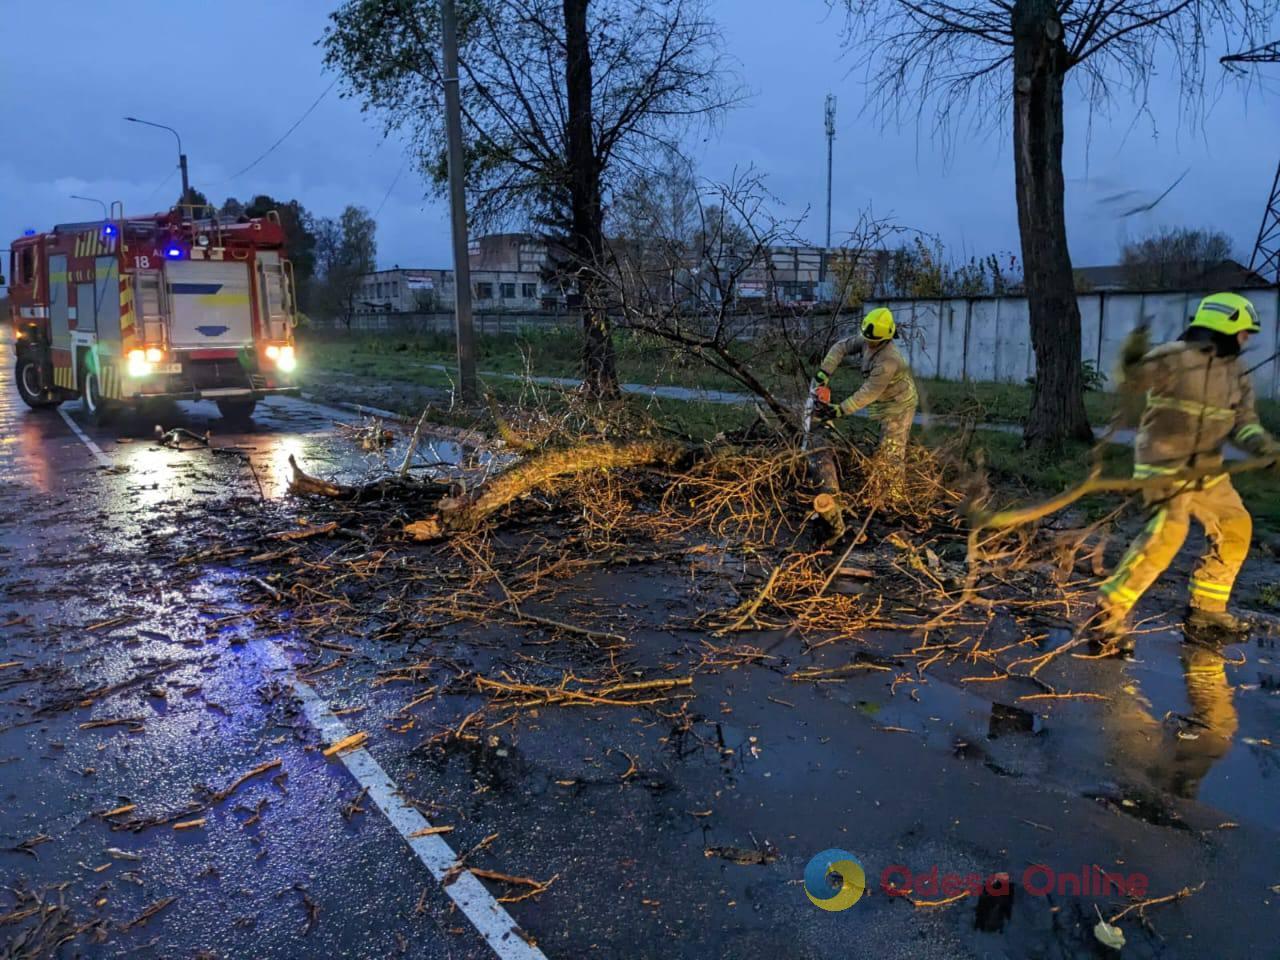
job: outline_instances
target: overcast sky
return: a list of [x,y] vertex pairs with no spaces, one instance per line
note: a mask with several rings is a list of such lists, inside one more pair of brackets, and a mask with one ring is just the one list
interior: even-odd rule
[[[172,135],[121,120],[128,114],[177,127],[190,161],[191,182],[214,201],[263,193],[298,199],[315,214],[335,215],[349,202],[377,211],[379,266],[446,266],[449,260],[448,219],[404,158],[403,146],[334,89],[271,155],[247,173],[236,176],[289,128],[330,84],[316,42],[335,3],[322,0],[268,0],[84,2],[0,0],[0,118],[0,247],[27,229],[99,216],[97,205],[68,198],[71,193],[123,202],[128,213],[167,208],[180,193]],[[948,152],[915,128],[882,130],[862,111],[864,91],[840,52],[839,27],[822,0],[712,0],[750,96],[710,138],[689,144],[703,176],[720,179],[737,165],[754,164],[790,214],[812,211],[802,234],[821,240],[825,186],[824,95],[838,95],[833,231],[837,240],[865,207],[941,237],[952,257],[1018,250],[1008,124],[990,133],[957,132]],[[1131,107],[1093,118],[1091,143],[1084,110],[1074,95],[1068,119],[1066,168],[1070,241],[1077,266],[1113,262],[1123,239],[1162,225],[1210,225],[1231,235],[1239,257],[1247,262],[1280,152],[1280,64],[1247,96],[1236,86],[1214,91],[1205,121],[1194,129],[1179,121],[1175,77],[1156,77],[1150,113],[1135,122]],[[1131,189],[1150,201],[1189,169],[1183,182],[1151,212],[1122,219],[1107,197]],[[1215,63],[1209,74],[1216,84],[1223,72]]]

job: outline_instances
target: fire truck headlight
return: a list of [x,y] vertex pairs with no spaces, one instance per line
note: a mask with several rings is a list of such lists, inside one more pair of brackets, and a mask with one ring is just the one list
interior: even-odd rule
[[280,347],[275,344],[270,344],[265,349],[265,354],[268,359],[277,360],[280,355]]
[[295,370],[297,365],[295,352],[293,346],[286,345],[280,348],[278,357],[276,360],[277,369],[285,373],[289,373]]
[[129,352],[127,359],[127,372],[129,377],[136,378],[144,377],[150,375],[152,371],[152,364],[147,362],[146,353],[140,349],[134,349]]
[[145,355],[145,359],[148,364],[156,364],[161,362],[164,356],[163,352],[160,348],[152,347],[146,350]]

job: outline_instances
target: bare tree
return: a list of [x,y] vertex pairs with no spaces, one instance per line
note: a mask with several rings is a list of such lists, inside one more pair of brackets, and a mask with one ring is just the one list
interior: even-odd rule
[[1178,290],[1192,288],[1200,284],[1209,272],[1230,258],[1233,249],[1228,234],[1208,229],[1178,228],[1163,228],[1147,236],[1124,245],[1121,261],[1125,271],[1127,285],[1135,289],[1163,289]]
[[[728,85],[716,25],[705,13],[704,0],[471,0],[460,4],[460,71],[468,189],[473,218],[479,225],[534,224],[552,233],[569,256],[565,268],[583,304],[583,377],[589,392],[604,396],[617,392],[614,354],[599,279],[605,263],[604,210],[606,194],[650,164],[655,154],[678,143],[690,123],[710,118],[738,97]],[[438,6],[431,0],[348,0],[335,13],[323,39],[327,63],[344,73],[348,92],[385,117],[388,128],[408,131],[419,146],[423,169],[439,190],[446,183]]]
[[[796,243],[800,220],[781,218],[774,213],[777,203],[755,171],[736,172],[728,182],[707,184],[702,188],[692,246],[674,241],[661,246],[673,258],[664,270],[639,269],[627,260],[634,248],[625,245],[614,252],[619,269],[610,275],[622,325],[667,346],[673,361],[684,363],[692,358],[732,379],[756,397],[782,433],[794,437],[801,432],[801,408],[813,370],[829,346],[846,331],[856,317],[839,309],[827,312],[780,307],[769,294],[777,285],[772,253],[776,248]],[[850,291],[867,285],[887,239],[900,231],[887,221],[863,215],[838,259],[864,268],[841,271],[846,290],[837,291],[837,302],[862,307]],[[664,295],[669,276],[679,277],[675,298]],[[646,286],[647,278],[657,278],[659,289]]]
[[641,171],[615,191],[606,214],[606,227],[611,259],[628,272],[623,281],[633,286],[641,284],[648,295],[659,296],[667,303],[676,302],[686,295],[692,254],[702,220],[697,181],[687,160],[672,151],[653,169]]
[[1265,33],[1280,5],[1274,0],[984,0],[967,4],[938,0],[830,0],[849,10],[847,43],[863,58],[885,119],[897,119],[905,108],[919,116],[932,104],[935,121],[942,127],[965,111],[977,119],[1006,116],[1001,106],[1011,103],[1017,207],[1037,375],[1024,440],[1029,444],[1053,449],[1069,438],[1092,439],[1083,403],[1080,320],[1066,235],[1062,162],[1066,84],[1069,75],[1090,107],[1106,104],[1122,91],[1141,110],[1158,58],[1167,58],[1188,103],[1195,103],[1204,86],[1208,43],[1221,36],[1229,49]]

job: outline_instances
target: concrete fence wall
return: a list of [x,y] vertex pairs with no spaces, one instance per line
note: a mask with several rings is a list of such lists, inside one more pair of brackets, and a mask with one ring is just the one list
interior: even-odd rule
[[[349,332],[415,335],[436,332],[452,333],[454,329],[454,313],[450,311],[429,313],[397,313],[393,312],[356,314]],[[513,334],[522,330],[545,329],[567,325],[577,325],[576,316],[565,313],[544,312],[528,313],[498,312],[488,313],[476,312],[473,317],[473,328],[479,334]],[[312,322],[317,330],[344,332],[348,329],[340,319],[322,321],[313,317]]]
[[[1028,303],[1025,297],[975,297],[920,300],[886,300],[867,303],[866,310],[883,305],[894,311],[913,368],[919,376],[953,380],[1020,383],[1035,373],[1035,359],[1031,344]],[[1082,294],[1078,297],[1082,320],[1082,356],[1110,378],[1124,339],[1143,318],[1149,325],[1153,344],[1178,337],[1184,330],[1200,299],[1212,291]],[[1263,332],[1254,338],[1246,352],[1246,365],[1251,366],[1274,354],[1280,344],[1280,286],[1237,291],[1250,299],[1258,313]],[[1258,368],[1252,375],[1258,396],[1280,400],[1280,357]]]

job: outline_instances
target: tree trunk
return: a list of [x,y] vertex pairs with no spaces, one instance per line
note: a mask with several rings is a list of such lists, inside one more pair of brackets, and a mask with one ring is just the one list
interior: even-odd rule
[[1062,156],[1064,130],[1063,85],[1070,62],[1063,38],[1063,30],[1054,0],[1015,0],[1012,17],[1014,40],[1014,149],[1018,216],[1036,368],[1032,405],[1023,435],[1026,445],[1054,451],[1068,439],[1093,440],[1083,401],[1081,322],[1066,234]]
[[587,24],[587,11],[590,0],[563,0],[566,48],[567,130],[568,170],[572,223],[569,247],[581,302],[584,341],[583,348],[583,389],[589,396],[612,397],[618,394],[616,363],[607,309],[597,271],[602,268],[604,251],[600,172],[594,144],[592,70]]

